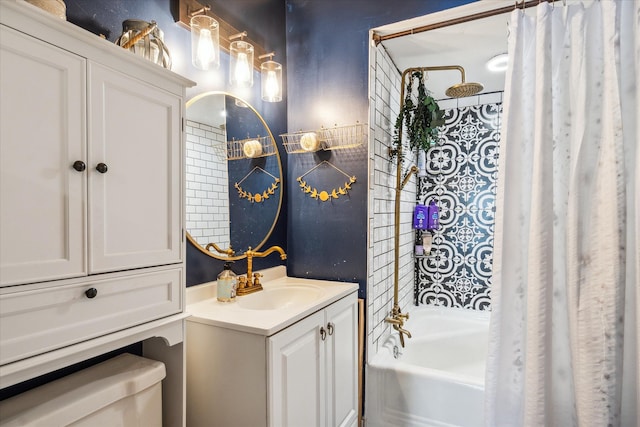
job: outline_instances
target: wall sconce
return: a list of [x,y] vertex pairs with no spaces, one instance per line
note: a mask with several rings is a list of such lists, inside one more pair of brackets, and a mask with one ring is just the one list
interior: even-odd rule
[[219,23],[213,18],[205,14],[210,9],[209,5],[204,7],[190,14],[191,44],[192,42],[192,62],[195,67],[201,70],[218,69],[220,62],[220,55],[219,51],[220,47],[219,38]]
[[[232,41],[231,37],[241,32],[240,31],[218,16],[211,10],[210,6],[204,6],[195,0],[177,0],[177,2],[172,4],[172,12],[175,20],[179,25],[188,30],[191,30],[190,20],[198,10],[203,8],[207,10],[207,15],[218,22],[219,40],[219,48],[230,54],[230,45]],[[253,63],[249,62],[256,70],[260,70],[261,64],[257,57],[267,53],[265,49],[250,38],[245,36],[243,41],[250,44],[254,47],[254,58]],[[174,8],[176,4],[178,9]]]
[[[203,6],[196,0],[177,0],[172,3],[172,11],[175,21],[184,28],[192,31],[192,61],[194,66],[203,70],[211,69],[219,67],[220,59],[219,51],[222,49],[230,54],[230,74],[229,81],[231,85],[240,88],[253,87],[253,72],[252,67],[261,72],[261,99],[268,102],[278,102],[282,100],[283,89],[282,76],[282,65],[272,60],[275,52],[267,53],[264,48],[247,37],[247,31],[241,32],[213,13],[208,5]],[[210,57],[210,52],[215,52],[211,56],[215,55],[215,60],[208,62],[208,68],[205,68],[207,62],[205,58]],[[212,42],[209,44],[208,33],[199,28],[207,29],[211,35]],[[204,20],[212,20],[207,23],[199,23],[197,16]],[[215,44],[217,32],[219,43]],[[218,25],[210,26],[212,21]],[[192,20],[198,23],[192,25]],[[265,57],[269,60],[262,62]]]
[[[248,34],[245,31],[228,37],[232,41],[229,48],[230,54],[230,59],[229,82],[231,86],[242,88],[248,88],[253,86],[253,69],[252,65],[254,62],[254,46],[242,39]],[[238,38],[241,40],[236,40]]]
[[267,54],[259,56],[259,59],[269,58],[268,60],[262,63],[260,68],[261,70],[261,99],[267,102],[278,102],[282,101],[282,65],[272,60],[272,58],[275,54],[275,52],[271,52]]

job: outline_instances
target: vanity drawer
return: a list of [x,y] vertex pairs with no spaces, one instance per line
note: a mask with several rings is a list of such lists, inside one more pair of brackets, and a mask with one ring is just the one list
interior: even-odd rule
[[8,363],[48,351],[180,312],[181,308],[182,269],[178,268],[115,278],[96,280],[36,290],[11,293],[0,295],[0,364]]

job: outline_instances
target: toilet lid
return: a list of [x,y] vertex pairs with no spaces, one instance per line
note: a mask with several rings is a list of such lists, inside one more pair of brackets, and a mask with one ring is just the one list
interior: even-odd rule
[[160,382],[166,375],[164,363],[125,353],[106,361],[28,391],[0,402],[1,427],[29,425],[68,425],[117,401],[140,392]]

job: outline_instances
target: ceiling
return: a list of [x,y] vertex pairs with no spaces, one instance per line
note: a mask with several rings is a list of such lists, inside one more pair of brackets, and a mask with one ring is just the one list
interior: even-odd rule
[[[504,90],[505,72],[496,73],[489,71],[485,63],[494,56],[507,51],[508,20],[510,12],[503,14],[437,29],[382,41],[382,43],[400,72],[413,67],[459,65],[465,68],[466,82],[478,82],[484,84],[484,90],[480,93],[487,93]],[[384,35],[432,24],[438,23],[488,10],[498,9],[505,6],[506,1],[484,0],[474,3],[373,29],[376,34]],[[461,81],[460,71],[433,71],[428,73],[427,88],[437,100],[447,98],[445,91],[448,87]]]

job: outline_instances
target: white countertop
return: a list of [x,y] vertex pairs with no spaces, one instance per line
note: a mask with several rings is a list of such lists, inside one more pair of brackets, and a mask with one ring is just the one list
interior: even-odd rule
[[286,277],[286,271],[284,267],[275,267],[260,271],[263,275],[261,282],[265,290],[278,287],[285,287],[289,285],[304,285],[316,287],[322,291],[320,297],[312,302],[273,310],[255,310],[242,307],[240,303],[243,298],[251,298],[253,294],[237,297],[235,302],[224,303],[216,300],[216,282],[211,282],[187,288],[187,306],[186,310],[190,315],[187,321],[212,325],[261,335],[270,336],[313,313],[342,298],[358,290],[358,284],[354,283]]

